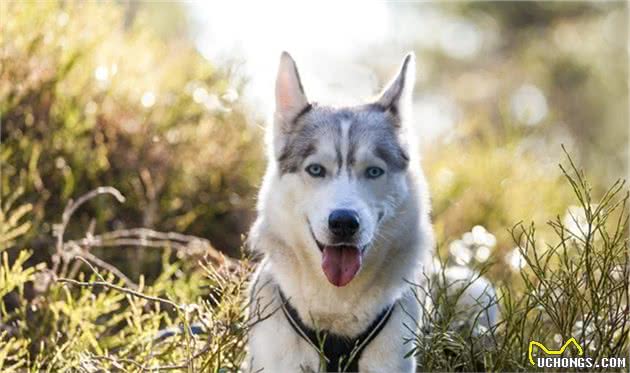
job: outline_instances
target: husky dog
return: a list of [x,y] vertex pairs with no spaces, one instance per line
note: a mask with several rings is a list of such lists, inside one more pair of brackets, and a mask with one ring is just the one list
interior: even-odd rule
[[337,107],[322,106],[307,100],[294,60],[285,51],[281,57],[276,84],[276,104],[274,122],[268,134],[269,160],[258,202],[258,217],[251,230],[249,238],[250,249],[265,254],[250,287],[250,314],[263,308],[279,310],[251,327],[249,338],[248,370],[274,372],[315,371],[414,372],[416,364],[414,357],[405,357],[411,347],[403,343],[417,326],[421,309],[408,281],[418,282],[425,265],[432,256],[434,244],[427,187],[415,147],[416,142],[410,133],[412,93],[415,80],[415,58],[412,53],[405,57],[397,74],[374,101],[359,106]]

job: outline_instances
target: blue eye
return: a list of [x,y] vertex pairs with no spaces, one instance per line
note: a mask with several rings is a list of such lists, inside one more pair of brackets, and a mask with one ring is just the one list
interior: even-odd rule
[[310,176],[315,177],[324,177],[326,172],[325,171],[324,167],[318,164],[312,164],[308,166],[307,166],[305,170]]
[[385,172],[384,170],[378,167],[373,167],[375,166],[371,167],[368,167],[365,172],[366,177],[371,179],[375,179],[383,175]]

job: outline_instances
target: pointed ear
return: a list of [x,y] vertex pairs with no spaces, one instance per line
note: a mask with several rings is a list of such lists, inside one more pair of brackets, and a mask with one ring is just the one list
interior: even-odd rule
[[276,114],[285,123],[291,121],[303,110],[308,106],[308,102],[302,86],[295,62],[291,56],[286,52],[282,52],[276,82]]
[[398,73],[387,85],[381,93],[377,103],[384,108],[392,112],[392,114],[404,117],[411,110],[412,96],[415,83],[415,73],[416,69],[415,60],[415,54],[411,51],[404,59]]

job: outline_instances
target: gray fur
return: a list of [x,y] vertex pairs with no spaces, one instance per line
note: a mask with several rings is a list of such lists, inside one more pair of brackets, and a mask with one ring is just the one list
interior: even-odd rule
[[[381,95],[378,101],[378,105],[382,106],[386,110],[391,112],[395,116],[399,116],[400,110],[401,96],[403,93],[407,77],[407,71],[409,64],[412,59],[412,55],[408,54],[405,58],[399,72],[387,86]],[[396,125],[400,125],[399,121]]]
[[[349,173],[356,159],[355,155],[359,146],[370,146],[375,156],[381,158],[392,171],[403,171],[407,168],[409,160],[406,150],[399,140],[399,128],[400,118],[391,111],[379,104],[369,104],[360,106],[337,108],[323,106],[311,105],[309,110],[297,118],[289,130],[285,131],[286,141],[277,160],[282,174],[299,172],[305,159],[316,151],[318,142],[323,138],[332,134],[336,149],[338,172],[346,168]],[[341,123],[345,121],[349,121],[348,140],[349,144],[346,154],[342,154],[341,145]]]

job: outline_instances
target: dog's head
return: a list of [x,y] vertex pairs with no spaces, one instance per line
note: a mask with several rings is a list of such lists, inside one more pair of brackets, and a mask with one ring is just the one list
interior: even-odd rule
[[322,269],[329,282],[336,286],[345,286],[355,277],[361,268],[364,257],[376,243],[394,239],[379,231],[379,226],[392,219],[401,208],[408,193],[409,146],[405,140],[403,128],[409,112],[415,76],[415,60],[412,54],[406,56],[398,73],[375,101],[358,106],[336,108],[321,106],[308,102],[294,60],[285,51],[281,58],[276,84],[276,102],[275,121],[271,135],[272,158],[261,196],[265,212],[275,234],[288,244],[306,248],[308,258],[320,260]]

